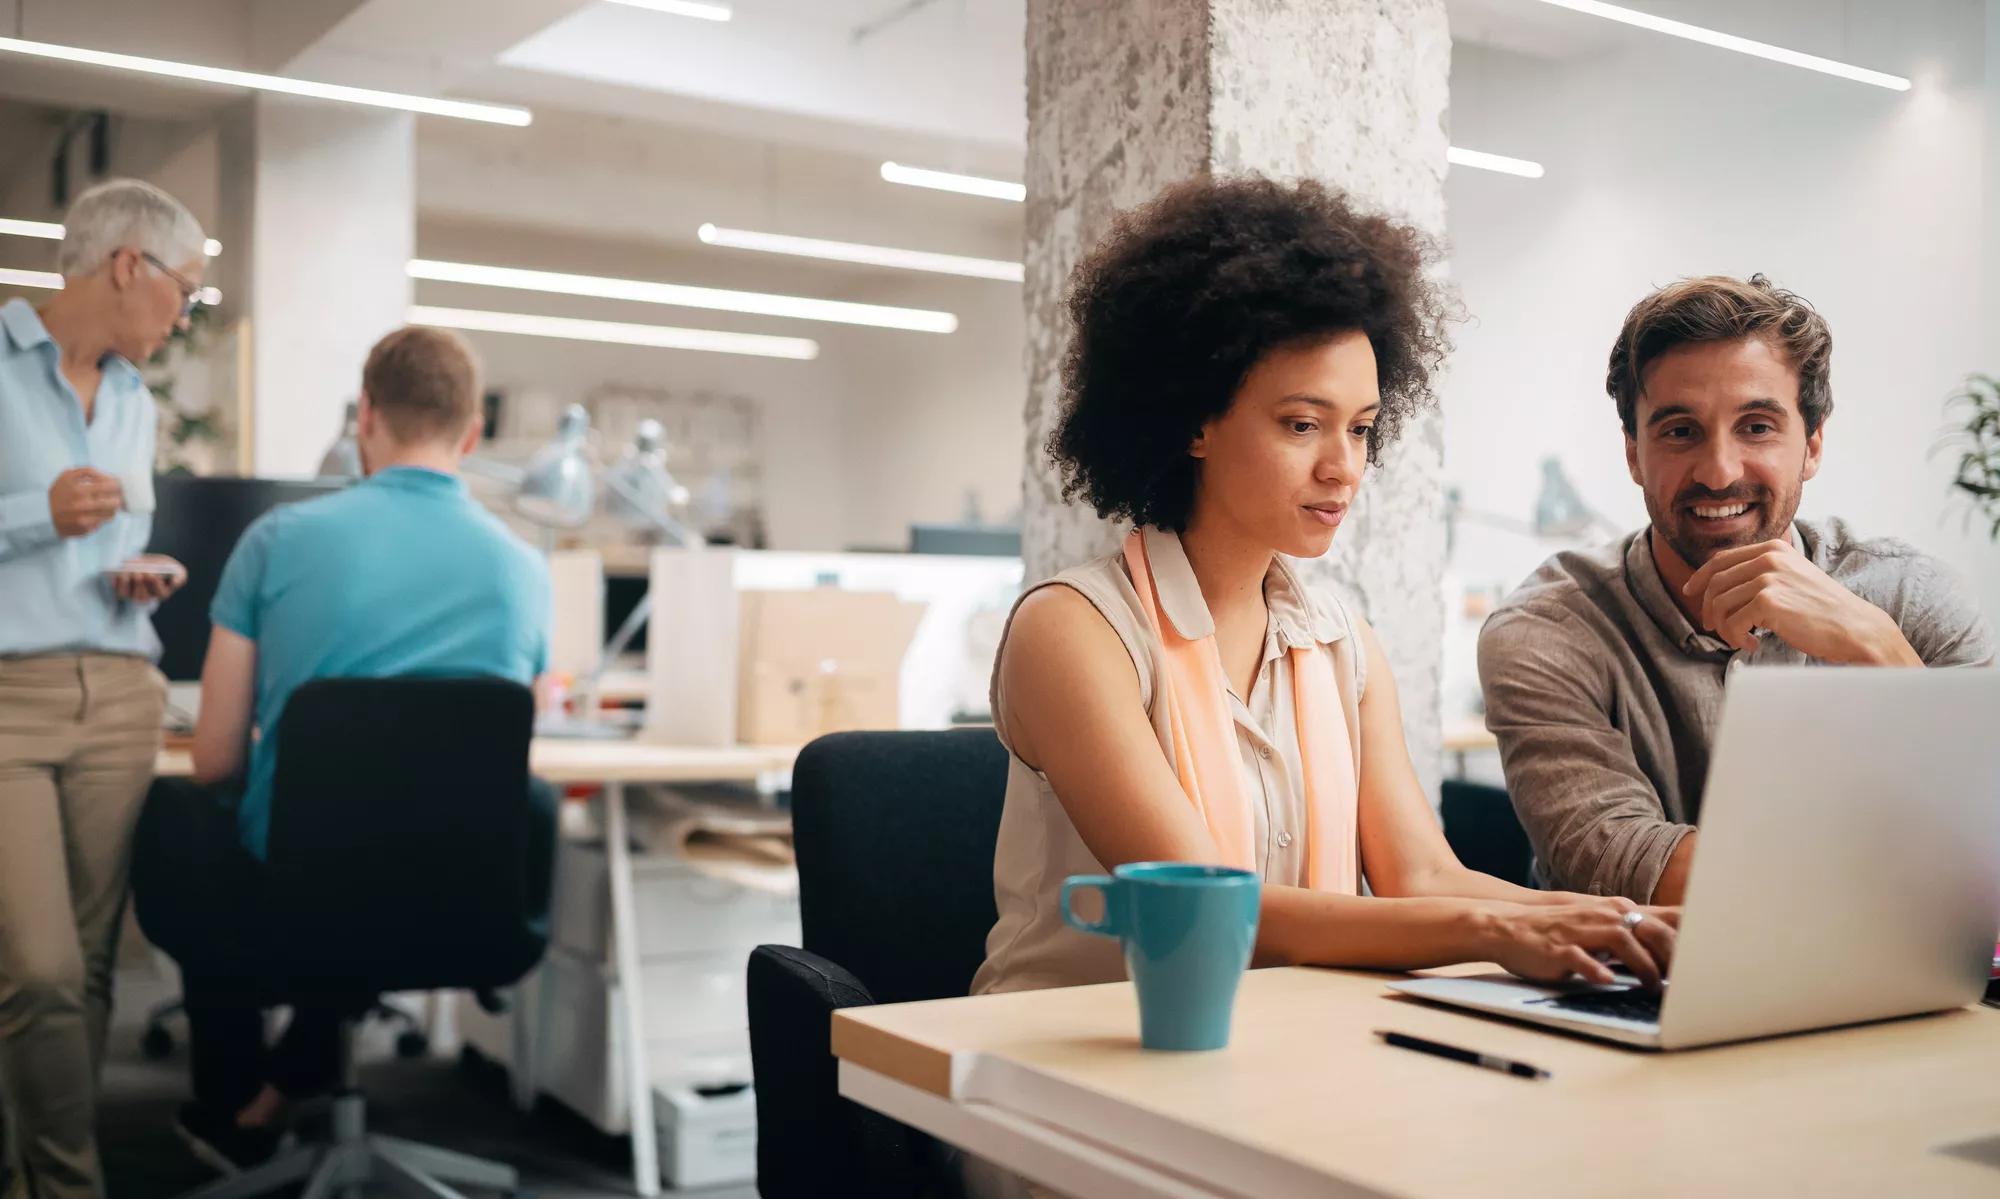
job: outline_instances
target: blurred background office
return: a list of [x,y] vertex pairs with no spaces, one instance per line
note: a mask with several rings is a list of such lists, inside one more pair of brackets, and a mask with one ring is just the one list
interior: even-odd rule
[[[1336,542],[1332,576],[1355,591],[1391,645],[1424,778],[1499,776],[1480,723],[1472,644],[1483,613],[1550,553],[1640,526],[1646,518],[1603,378],[1608,345],[1630,303],[1677,276],[1763,272],[1817,305],[1837,338],[1826,462],[1801,511],[1909,540],[1965,573],[1990,616],[2000,616],[2000,511],[1954,480],[2000,481],[2000,448],[1962,431],[2000,397],[1954,403],[1972,375],[2000,375],[2000,0],[1635,0],[1623,7],[1538,0],[1313,0],[1349,45],[1408,35],[1407,13],[1442,7],[1451,33],[1404,46],[1436,79],[1260,51],[1259,4],[1196,0],[0,0],[0,298],[48,296],[64,206],[98,178],[141,177],[184,201],[211,236],[207,304],[147,371],[160,409],[159,467],[158,529],[190,571],[189,598],[161,614],[167,669],[185,716],[206,630],[201,608],[234,535],[271,504],[319,493],[353,472],[342,438],[368,346],[404,322],[460,328],[485,361],[487,431],[469,473],[475,493],[551,556],[557,587],[556,655],[578,724],[675,745],[793,744],[833,728],[978,724],[998,624],[1023,578],[1089,538],[1051,515],[1042,453],[1060,274],[1112,207],[1150,195],[1169,100],[1143,86],[1175,54],[1208,55],[1236,92],[1306,99],[1218,120],[1213,158],[1298,122],[1365,120],[1337,103],[1447,116],[1435,161],[1415,184],[1360,152],[1317,169],[1442,234],[1465,308],[1437,417],[1416,434],[1368,520]],[[615,1030],[593,1047],[548,1046],[526,1096],[485,1014],[436,1000],[421,1010],[429,1058],[379,1066],[386,1122],[524,1164],[544,1195],[629,1189],[629,1106],[603,1068],[571,1086],[550,1061],[617,1056]],[[180,1075],[138,1055],[147,1008],[175,986],[129,937],[104,1136],[113,1194],[167,1194],[201,1178],[165,1132]],[[739,945],[725,939],[662,969],[648,995],[659,1097],[745,1083]],[[1133,14],[1131,42],[1084,69],[1054,48],[1084,10],[1108,3]],[[1138,36],[1212,9],[1239,41],[1191,49]],[[653,849],[678,840],[703,796],[654,795]],[[747,812],[777,810],[783,772],[749,771]],[[737,938],[784,940],[783,880],[772,903]],[[562,930],[552,954],[603,954],[604,929]],[[749,1187],[740,1165],[680,1178]],[[668,874],[649,901],[680,921]],[[604,834],[576,804],[575,844]]]

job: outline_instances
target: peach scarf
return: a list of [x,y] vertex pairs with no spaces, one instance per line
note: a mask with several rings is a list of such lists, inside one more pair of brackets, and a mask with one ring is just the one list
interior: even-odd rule
[[[1154,682],[1155,699],[1171,732],[1173,767],[1185,792],[1204,821],[1225,864],[1256,871],[1252,812],[1224,673],[1214,635],[1188,640],[1165,617],[1140,529],[1132,531],[1122,551],[1147,618],[1163,648],[1164,672]],[[1347,721],[1341,707],[1332,656],[1319,646],[1291,647],[1294,705],[1305,794],[1305,853],[1308,884],[1312,889],[1352,894],[1359,892],[1357,821],[1358,770]]]

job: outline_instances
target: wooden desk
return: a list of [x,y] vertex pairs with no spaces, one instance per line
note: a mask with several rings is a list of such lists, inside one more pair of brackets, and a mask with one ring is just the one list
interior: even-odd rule
[[[788,772],[798,750],[784,747],[686,747],[659,745],[639,741],[538,738],[531,745],[530,772],[554,784],[617,783],[754,782],[766,776]],[[187,777],[192,772],[190,751],[180,743],[161,750],[156,760],[156,777]]]
[[[797,749],[762,747],[678,747],[629,740],[599,741],[537,737],[530,748],[530,772],[554,784],[603,784],[600,796],[611,897],[612,964],[621,985],[623,1028],[643,1030],[646,1004],[639,961],[632,858],[627,827],[625,785],[646,783],[755,782],[790,771]],[[656,1196],[661,1188],[648,1043],[644,1035],[625,1035],[624,1070],[632,1147],[634,1187],[641,1196]],[[516,1103],[525,1110],[532,1105],[538,1086],[534,1048],[539,1041],[517,1021],[512,1078]],[[157,777],[187,777],[191,772],[190,753],[184,744],[161,750],[156,762]],[[546,1012],[547,1002],[536,1004],[536,1012]]]
[[1498,748],[1497,738],[1486,728],[1482,720],[1476,717],[1446,724],[1443,730],[1441,747],[1445,753],[1454,757],[1456,771],[1455,777],[1462,779],[1467,775],[1467,755],[1478,752],[1495,752]]
[[[839,1011],[832,1026],[843,1094],[1068,1194],[1098,1196],[1399,1196],[2000,1195],[2000,1171],[1934,1152],[1942,1146],[2000,1133],[2000,1011],[1982,1009],[1667,1055],[1628,1050],[1427,1006],[1387,994],[1383,976],[1304,969],[1252,971],[1239,997],[1231,1047],[1209,1054],[1145,1053],[1136,1046],[1136,995],[1124,984]],[[1531,1082],[1382,1044],[1371,1032],[1381,1027],[1516,1058],[1553,1071],[1551,1080]]]

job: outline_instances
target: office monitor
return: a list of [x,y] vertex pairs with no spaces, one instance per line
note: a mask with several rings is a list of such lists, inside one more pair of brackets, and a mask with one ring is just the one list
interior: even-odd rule
[[155,476],[156,507],[148,551],[174,557],[188,569],[187,583],[157,608],[152,621],[163,647],[159,667],[172,683],[198,682],[210,635],[209,609],[223,569],[239,538],[257,518],[279,505],[329,494],[345,486],[346,480],[282,480],[240,477],[208,477],[176,474]]

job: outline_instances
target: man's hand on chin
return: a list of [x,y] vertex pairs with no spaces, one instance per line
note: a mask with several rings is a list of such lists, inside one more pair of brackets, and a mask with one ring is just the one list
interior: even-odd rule
[[1738,651],[1753,651],[1759,643],[1758,630],[1768,631],[1813,659],[1857,665],[1918,666],[1924,665],[1889,615],[1865,601],[1824,572],[1788,540],[1775,540],[1721,551],[1709,559],[1683,586],[1683,595],[1699,604],[1700,624]]

